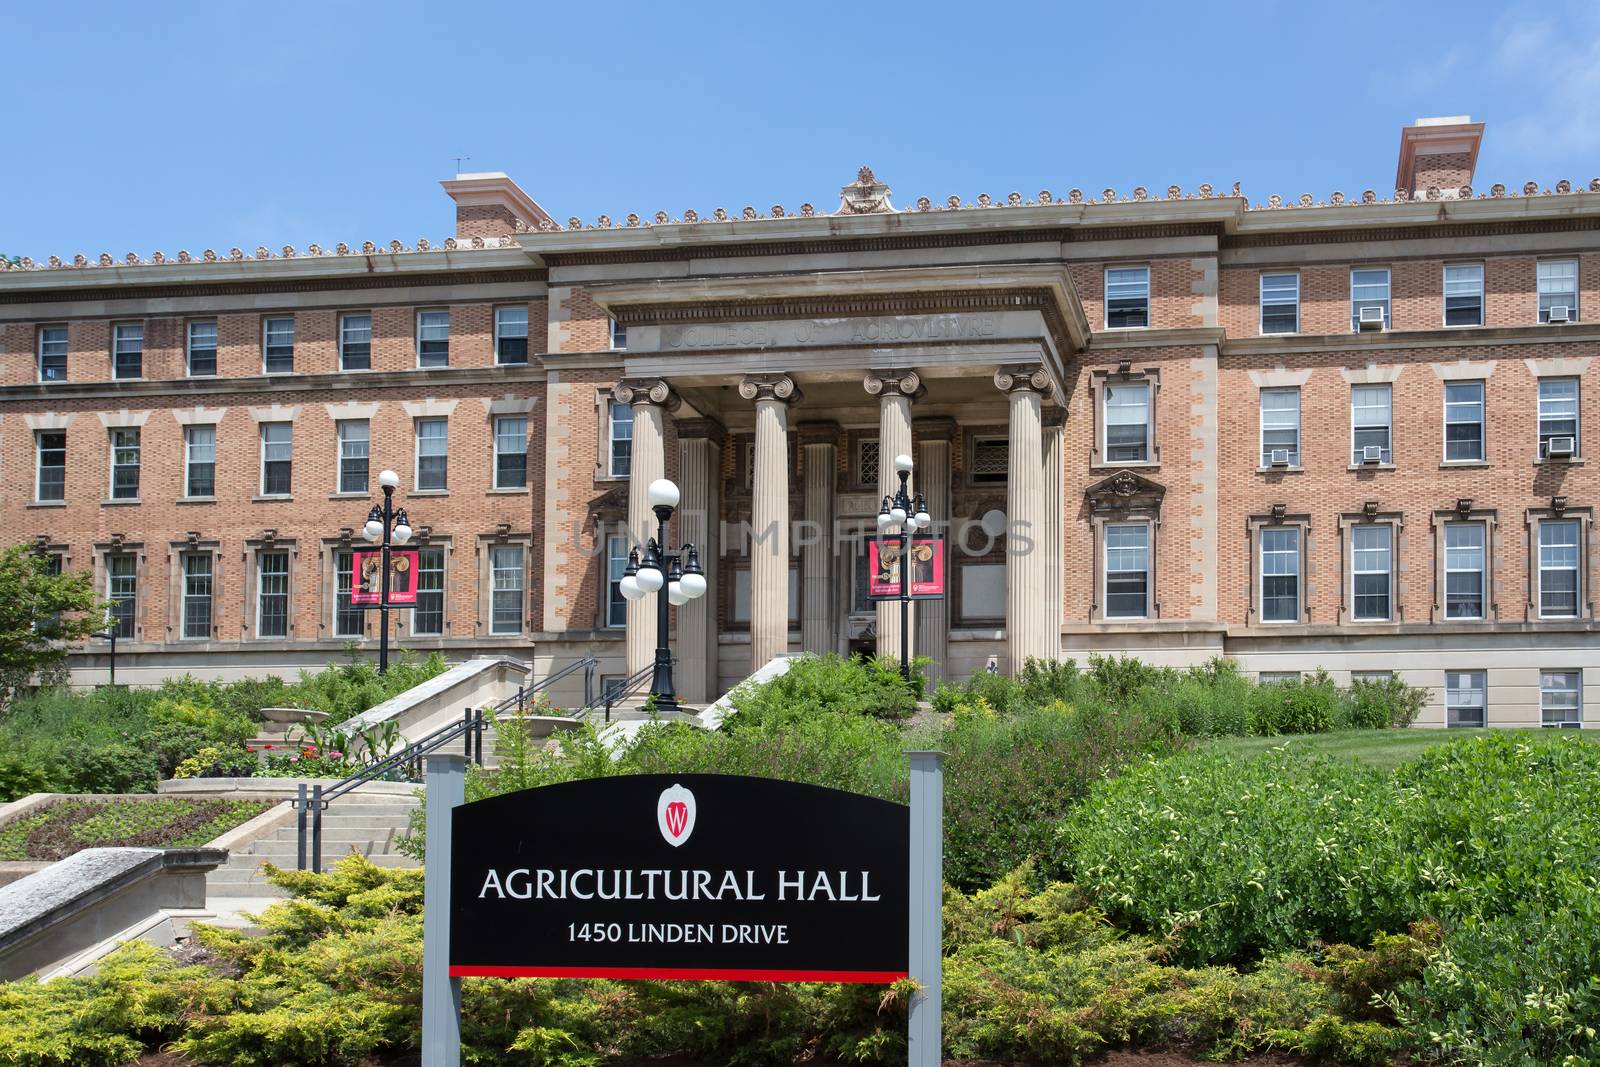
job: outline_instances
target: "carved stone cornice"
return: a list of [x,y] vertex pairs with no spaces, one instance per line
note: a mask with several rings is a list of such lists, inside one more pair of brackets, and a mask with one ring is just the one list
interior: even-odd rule
[[917,371],[909,369],[898,370],[869,370],[865,373],[863,384],[866,391],[869,395],[881,397],[894,396],[902,396],[913,402],[925,396],[927,391]]
[[1004,366],[997,370],[993,379],[996,387],[1007,394],[1020,391],[1046,392],[1049,388],[1050,381],[1043,364],[1018,364]]
[[796,428],[798,443],[802,446],[817,444],[838,445],[841,429],[838,422],[831,420],[810,420],[799,424]]
[[792,378],[785,374],[746,375],[738,385],[739,396],[748,401],[777,401],[792,405],[800,402],[803,398],[803,394]]
[[1164,486],[1130,470],[1124,468],[1089,486],[1084,492],[1091,512],[1098,514],[1138,511],[1159,511],[1165,491]]
[[676,419],[673,424],[679,440],[700,439],[708,439],[714,444],[720,446],[726,438],[726,427],[714,418],[700,418]]
[[954,418],[947,416],[930,416],[913,419],[913,435],[918,440],[953,440],[958,433],[958,424]]
[[637,378],[620,380],[612,390],[613,399],[619,403],[631,406],[641,406],[650,405],[663,407],[669,412],[676,411],[681,404],[681,399],[665,379],[653,378]]

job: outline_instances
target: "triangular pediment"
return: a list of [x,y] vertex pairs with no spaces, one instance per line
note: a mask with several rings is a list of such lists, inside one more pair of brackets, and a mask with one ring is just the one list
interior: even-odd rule
[[1092,511],[1104,511],[1159,507],[1165,492],[1164,486],[1132,470],[1121,469],[1090,485],[1084,493]]

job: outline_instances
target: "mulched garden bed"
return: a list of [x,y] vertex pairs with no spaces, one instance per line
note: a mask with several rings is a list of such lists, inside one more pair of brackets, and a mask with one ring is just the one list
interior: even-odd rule
[[0,827],[0,860],[59,860],[90,847],[137,847],[176,848],[201,846],[272,807],[271,802],[174,798],[144,800],[61,801]]

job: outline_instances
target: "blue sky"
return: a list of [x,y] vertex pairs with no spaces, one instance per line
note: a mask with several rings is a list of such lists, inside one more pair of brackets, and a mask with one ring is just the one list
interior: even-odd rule
[[279,3],[6,4],[0,27],[8,45],[0,190],[0,251],[35,256],[293,246],[449,236],[453,209],[437,183],[455,170],[505,170],[558,219],[757,206],[835,208],[838,188],[865,162],[892,186],[899,207],[927,197],[1053,191],[1242,185],[1250,198],[1392,189],[1399,128],[1420,116],[1467,113],[1488,123],[1476,184],[1586,181],[1600,173],[1600,3],[1121,3],[560,4]]

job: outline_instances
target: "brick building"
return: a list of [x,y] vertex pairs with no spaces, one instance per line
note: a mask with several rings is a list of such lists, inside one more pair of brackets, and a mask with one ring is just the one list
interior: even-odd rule
[[[1425,725],[1600,723],[1591,528],[1600,482],[1588,466],[1600,328],[1600,184],[1473,188],[1481,123],[1423,119],[1403,132],[1394,192],[1264,200],[1213,189],[956,197],[895,208],[888,188],[864,167],[836,206],[556,222],[505,175],[463,175],[443,185],[458,207],[456,236],[442,243],[28,262],[0,274],[0,507],[10,534],[93,574],[116,606],[124,677],[278,671],[324,663],[351,640],[373,643],[376,614],[349,610],[350,564],[381,468],[394,468],[422,550],[419,607],[394,622],[399,645],[461,656],[503,650],[551,667],[593,650],[610,676],[647,661],[655,615],[616,593],[629,542],[648,529],[643,487],[664,474],[683,487],[682,534],[702,547],[711,593],[674,612],[681,692],[707,700],[782,651],[898,649],[898,610],[866,599],[866,539],[903,453],[946,539],[948,598],[914,605],[913,644],[943,678],[1018,667],[1025,657],[1128,653],[1171,664],[1227,654],[1264,678],[1323,667],[1339,679],[1394,671],[1432,692]],[[102,678],[104,643],[73,656],[80,680]]]

